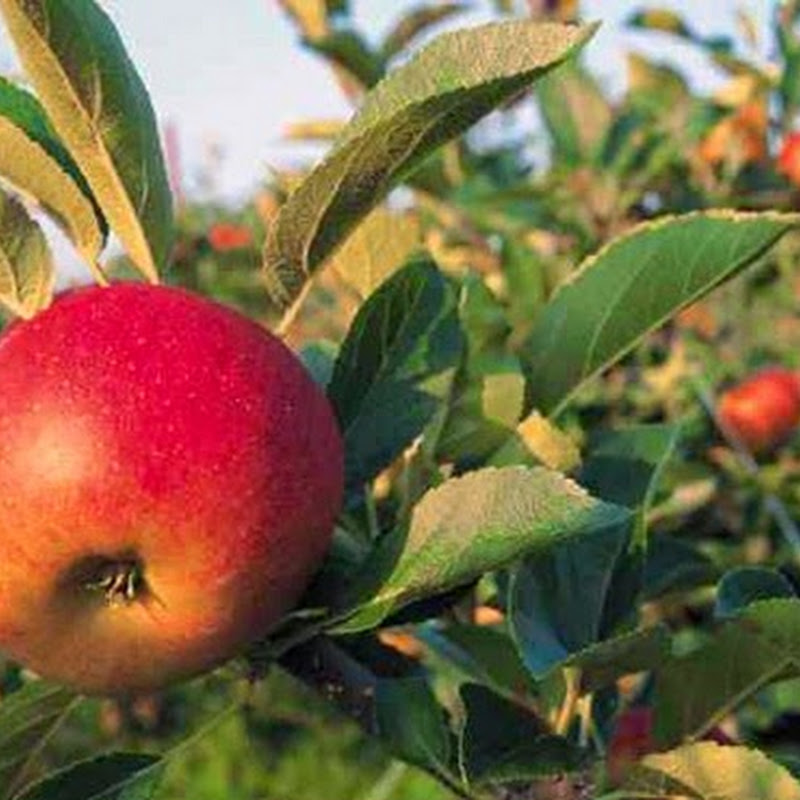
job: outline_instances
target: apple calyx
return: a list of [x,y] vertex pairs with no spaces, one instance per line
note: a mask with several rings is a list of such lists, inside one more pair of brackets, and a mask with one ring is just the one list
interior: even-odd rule
[[144,577],[144,566],[135,554],[126,553],[115,557],[101,556],[90,556],[73,566],[65,581],[81,593],[99,594],[107,606],[125,606],[141,600],[149,592]]

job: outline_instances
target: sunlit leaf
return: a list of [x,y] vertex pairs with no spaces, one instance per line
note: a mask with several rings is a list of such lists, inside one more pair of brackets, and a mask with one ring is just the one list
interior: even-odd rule
[[625,789],[631,791],[630,797],[685,797],[699,800],[800,800],[800,785],[789,771],[759,751],[737,746],[723,746],[713,742],[702,742],[682,747],[676,750],[646,756],[627,782]]
[[345,241],[331,261],[331,266],[347,283],[358,291],[362,298],[367,298],[374,290],[407,261],[413,252],[421,246],[422,234],[418,218],[409,214],[394,213],[379,207],[369,214]]
[[557,414],[580,386],[619,359],[647,333],[663,324],[677,311],[695,301],[763,256],[781,237],[798,224],[799,216],[768,213],[744,213],[712,211],[665,218],[641,225],[612,241],[588,260],[543,309],[524,348],[530,403],[547,414]]
[[509,467],[479,470],[449,481],[427,493],[415,508],[408,532],[399,530],[385,538],[384,546],[363,569],[365,585],[351,587],[355,594],[375,584],[377,590],[338,631],[373,628],[395,610],[411,602],[468,583],[488,571],[499,569],[532,552],[545,552],[589,529],[619,523],[628,513],[619,507],[599,502],[573,482],[544,468]]
[[51,255],[45,238],[38,224],[32,219],[19,201],[0,190],[0,302],[16,315],[27,319],[46,307],[51,301],[54,282],[54,271]]
[[155,119],[146,90],[111,20],[94,0],[1,0],[0,8],[23,65],[53,126],[88,182],[105,217],[137,267],[151,280],[157,280],[158,269],[166,265],[172,240],[172,202]]
[[441,36],[407,64],[397,69],[368,94],[361,109],[342,133],[332,152],[308,175],[283,206],[265,244],[265,273],[270,293],[279,305],[289,305],[297,296],[306,280],[359,222],[394,187],[438,147],[467,130],[473,124],[569,56],[588,39],[595,28],[513,21],[458,31]]
[[5,79],[0,78],[0,174],[19,191],[41,205],[61,226],[90,265],[94,263],[105,242],[105,224],[97,209],[90,189],[83,176],[51,128],[43,110],[34,96]]

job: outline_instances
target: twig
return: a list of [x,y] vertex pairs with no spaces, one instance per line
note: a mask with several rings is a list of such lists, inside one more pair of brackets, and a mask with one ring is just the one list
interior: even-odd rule
[[577,667],[564,667],[564,676],[566,687],[566,693],[557,719],[555,725],[555,731],[558,735],[563,736],[567,735],[575,716],[580,698],[580,690],[582,674],[581,669]]

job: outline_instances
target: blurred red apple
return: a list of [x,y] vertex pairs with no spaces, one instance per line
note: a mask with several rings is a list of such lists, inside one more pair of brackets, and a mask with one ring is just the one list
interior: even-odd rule
[[655,744],[652,733],[653,723],[653,712],[649,707],[639,706],[626,709],[619,717],[608,747],[607,767],[609,778],[615,786],[621,783],[629,769],[639,760],[655,748]]
[[295,356],[280,341],[240,314],[179,289],[125,283],[106,288],[91,287],[67,293],[31,320],[14,323],[0,340],[0,650],[41,675],[88,693],[123,694],[153,689],[216,666],[265,632],[295,603],[326,552],[342,495],[343,459],[340,435],[329,404]]
[[785,137],[782,143],[777,162],[778,171],[786,176],[791,183],[800,186],[800,132],[792,132]]
[[718,414],[721,424],[753,452],[763,452],[781,443],[792,433],[800,421],[800,379],[797,374],[785,368],[773,367],[759,372],[723,393],[718,402]]
[[218,252],[228,252],[234,250],[248,248],[252,243],[252,236],[250,230],[246,227],[242,225],[231,223],[217,223],[210,228],[207,235],[208,240],[212,248]]

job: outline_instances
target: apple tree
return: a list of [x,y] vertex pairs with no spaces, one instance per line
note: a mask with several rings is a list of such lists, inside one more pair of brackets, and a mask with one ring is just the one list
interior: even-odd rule
[[[417,36],[461,10],[456,3],[415,10],[375,45],[354,28],[345,3],[284,1],[308,46],[327,60],[356,109],[335,132],[312,122],[293,135],[333,137],[327,155],[305,174],[273,187],[274,208],[266,217],[258,284],[275,335],[296,346],[296,357],[279,348],[259,391],[299,413],[257,437],[239,414],[241,453],[221,423],[225,446],[213,470],[233,476],[255,447],[280,446],[246,462],[264,469],[248,485],[232,479],[168,516],[145,519],[199,595],[187,625],[164,603],[164,625],[101,641],[120,661],[116,686],[84,679],[96,666],[100,638],[85,635],[124,608],[141,616],[148,562],[77,574],[80,591],[104,590],[90,621],[59,603],[57,622],[29,611],[63,584],[42,581],[31,553],[46,563],[66,552],[81,564],[80,532],[60,528],[75,451],[101,453],[93,467],[125,470],[89,438],[28,439],[38,468],[22,476],[10,462],[0,465],[0,488],[24,485],[39,502],[25,504],[26,546],[9,510],[21,507],[20,495],[0,499],[0,597],[26,600],[0,609],[0,649],[8,655],[0,713],[0,799],[155,798],[176,751],[191,746],[204,728],[172,748],[86,753],[49,773],[41,756],[65,719],[92,703],[77,690],[131,697],[140,687],[152,688],[157,638],[175,629],[165,648],[187,669],[163,672],[164,683],[228,662],[224,676],[243,690],[223,715],[245,714],[254,687],[272,672],[292,674],[354,719],[395,757],[431,775],[457,798],[685,796],[744,800],[800,798],[797,760],[754,748],[717,727],[760,690],[797,677],[800,606],[794,581],[778,569],[711,555],[674,534],[697,511],[676,486],[698,421],[608,412],[600,425],[591,421],[594,391],[614,395],[609,375],[635,374],[641,347],[705,297],[790,242],[799,217],[764,202],[787,182],[761,163],[772,184],[736,203],[756,148],[747,149],[752,114],[704,115],[676,77],[640,62],[639,84],[616,109],[579,60],[597,26],[565,21],[567,3],[549,3],[538,18],[510,18],[444,33],[417,49]],[[177,426],[195,446],[210,424],[192,404],[197,386],[211,387],[208,409],[246,409],[257,428],[264,412],[257,397],[242,397],[263,339],[242,335],[240,355],[194,357],[200,321],[182,331],[172,305],[143,314],[150,297],[173,292],[218,309],[198,296],[158,284],[191,282],[170,260],[191,265],[193,251],[175,251],[173,201],[149,96],[114,26],[95,0],[0,0],[0,7],[28,82],[0,81],[0,300],[11,321],[0,342],[0,386],[18,388],[24,371],[33,411],[46,401],[37,390],[36,336],[68,301],[54,293],[55,265],[37,216],[46,213],[66,232],[100,288],[79,291],[131,299],[112,323],[99,312],[87,313],[63,347],[61,414],[73,409],[70,377],[93,399],[135,364],[125,345],[134,329],[152,355],[170,349],[180,381],[166,377],[173,414],[157,414],[137,435],[137,452],[147,459]],[[531,180],[512,147],[483,153],[463,137],[482,118],[527,100],[533,89],[550,139],[552,167],[541,181]],[[272,548],[230,575],[193,556],[192,535],[212,541],[209,554],[236,554],[239,538],[266,537]],[[703,42],[678,16],[641,13],[630,24],[690,39],[731,67],[733,56],[719,43]],[[796,108],[797,41],[787,24],[781,44],[786,66],[779,92],[786,120]],[[313,337],[331,280],[350,310],[335,337]],[[223,606],[238,634],[220,644],[212,599],[225,580],[247,600]],[[303,415],[323,394],[343,442],[343,457]],[[81,368],[84,337],[119,355],[119,372]],[[119,282],[106,244],[113,232],[146,289]],[[194,480],[197,453],[187,445],[156,484]],[[31,633],[71,641],[75,654],[41,640],[34,660],[15,645]],[[320,452],[317,466],[342,492],[286,467]],[[688,630],[673,608],[681,593],[680,611],[703,609],[703,625]],[[117,512],[125,518],[144,494],[137,476]],[[6,358],[16,374],[3,374],[4,355],[27,335],[26,359]],[[0,421],[10,441],[29,420],[23,412]],[[217,313],[255,329],[237,312],[214,310],[206,334],[217,336]],[[332,538],[323,563],[303,534]],[[237,231],[218,231],[210,241],[223,250]],[[161,401],[156,385],[147,388],[147,409]],[[308,391],[281,395],[295,381]],[[294,530],[298,507],[311,510]],[[113,524],[102,534],[118,547]]]

